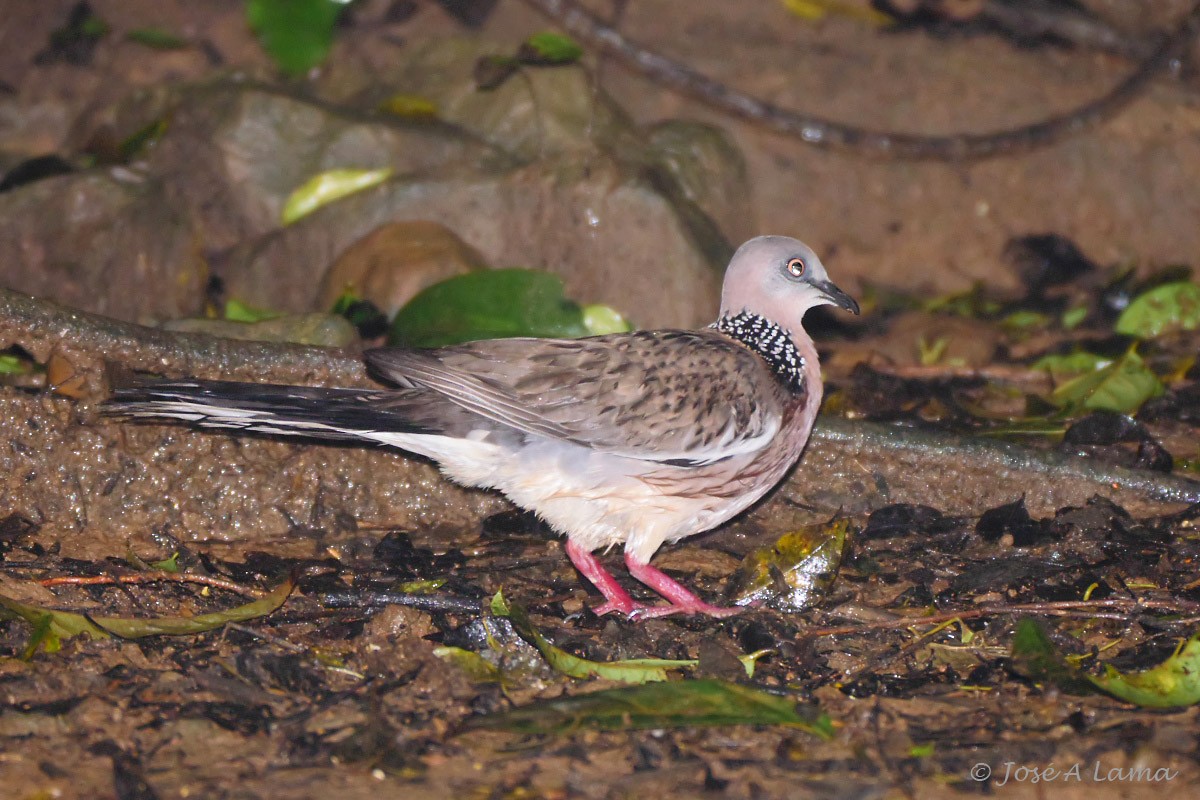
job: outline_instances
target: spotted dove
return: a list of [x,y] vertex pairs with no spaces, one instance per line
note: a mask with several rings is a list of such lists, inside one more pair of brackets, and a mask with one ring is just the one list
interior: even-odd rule
[[[776,484],[802,454],[821,401],[822,384],[815,346],[801,324],[806,310],[827,303],[858,314],[858,303],[829,281],[822,263],[807,245],[787,237],[763,235],[740,246],[726,270],[719,318],[706,329],[638,331],[573,340],[518,338],[479,341],[436,349],[380,348],[364,354],[370,370],[397,387],[389,390],[331,389],[214,381],[143,382],[117,390],[106,411],[126,417],[175,418],[200,426],[388,445],[430,458],[457,483],[499,490],[517,505],[531,510],[567,537],[566,551],[575,566],[606,598],[594,611],[646,618],[691,612],[724,617],[741,609],[712,606],[648,563],[660,546],[715,527],[750,506]],[[635,602],[592,553],[623,543],[629,574],[670,602],[665,606]]]

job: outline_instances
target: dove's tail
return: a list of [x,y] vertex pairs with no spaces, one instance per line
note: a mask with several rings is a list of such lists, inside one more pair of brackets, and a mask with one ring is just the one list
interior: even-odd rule
[[378,433],[435,433],[410,419],[408,411],[421,402],[421,390],[386,390],[317,388],[221,381],[188,380],[184,381],[138,381],[117,388],[101,409],[106,416],[153,420],[181,420],[198,427],[228,429],[341,441],[379,441]]

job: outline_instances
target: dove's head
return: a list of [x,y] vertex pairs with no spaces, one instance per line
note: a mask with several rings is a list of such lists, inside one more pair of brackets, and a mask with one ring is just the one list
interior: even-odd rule
[[790,330],[802,330],[801,319],[810,308],[821,305],[833,305],[856,314],[860,312],[857,302],[831,282],[822,263],[812,249],[798,240],[782,236],[761,236],[749,240],[736,251],[726,271],[722,296],[721,316],[735,315],[745,311],[762,316]]

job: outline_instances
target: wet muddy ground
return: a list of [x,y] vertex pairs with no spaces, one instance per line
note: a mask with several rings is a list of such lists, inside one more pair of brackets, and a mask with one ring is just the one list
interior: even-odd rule
[[[1162,389],[1136,415],[1053,414],[1054,377],[1030,364],[1082,342],[1119,360],[1131,341],[1113,335],[1113,298],[1162,281],[1163,268],[1196,262],[1199,163],[1194,68],[1154,83],[1127,113],[1097,130],[1026,156],[968,164],[896,163],[823,152],[700,107],[606,62],[601,82],[638,126],[686,116],[726,127],[744,160],[745,202],[699,204],[727,240],[767,231],[803,236],[870,310],[861,323],[817,322],[828,383],[827,419],[796,474],[765,503],[721,529],[662,551],[654,563],[714,599],[732,590],[742,559],[804,525],[848,518],[850,534],[833,578],[803,611],[756,608],[727,621],[598,619],[554,532],[493,496],[451,487],[428,465],[391,453],[119,423],[97,414],[114,366],[172,375],[342,385],[364,381],[352,347],[331,353],[285,345],[220,345],[4,299],[3,342],[60,377],[10,381],[0,392],[4,446],[0,450],[0,594],[25,604],[101,617],[190,619],[239,606],[292,579],[297,586],[281,609],[202,634],[134,639],[73,637],[29,653],[30,625],[0,622],[0,780],[10,797],[664,797],[1147,796],[1160,791],[1186,797],[1200,782],[1196,708],[1146,709],[1044,674],[1012,652],[1022,619],[1037,619],[1065,661],[1099,675],[1102,662],[1127,673],[1159,666],[1200,623],[1195,469],[1200,457],[1195,330],[1138,345]],[[780,103],[854,123],[919,132],[978,131],[1037,119],[1099,94],[1134,68],[1127,58],[1075,48],[1017,45],[1002,36],[916,29],[885,33],[841,16],[814,25],[771,5],[659,1],[630,4],[621,30],[715,76]],[[5,284],[139,323],[202,312],[211,274],[236,287],[261,287],[279,262],[337,249],[318,221],[292,241],[265,224],[275,197],[217,190],[216,161],[183,131],[148,157],[167,188],[129,196],[139,223],[63,244],[33,225],[47,206],[7,207]],[[273,86],[274,73],[245,26],[241,2],[157,3],[94,2],[110,31],[85,58],[42,57],[72,3],[16,4],[0,25],[4,169],[45,152],[76,153],[123,126],[118,104],[136,91],[239,73],[236,82]],[[618,687],[610,678],[566,678],[489,606],[499,590],[557,647],[592,661],[647,658],[695,660],[670,676],[748,684],[794,702],[803,720],[828,715],[827,739],[802,725],[755,725],[594,730],[577,709],[546,708],[534,731],[487,728],[513,709]],[[327,104],[356,101],[414,49],[442,35],[475,35],[507,48],[548,24],[515,0],[503,0],[479,30],[467,29],[435,3],[362,3],[313,90]],[[656,223],[611,239],[638,251],[685,242],[678,281],[697,274],[695,300],[657,311],[688,322],[714,285],[698,227]],[[535,196],[549,259],[593,258],[566,221],[595,198],[589,188]],[[1078,244],[1088,268],[1032,268],[1011,242],[1049,232]],[[1186,4],[1164,2],[1139,19],[1105,2],[1090,4],[1132,37],[1169,29]],[[657,313],[645,286],[581,272],[567,284]],[[497,155],[473,134],[446,146],[425,131],[423,158],[487,162]],[[197,46],[154,52],[122,36],[150,25],[182,32]],[[489,231],[464,214],[460,234],[494,267],[517,259],[488,249]],[[529,162],[496,192],[504,199],[552,183]],[[1053,318],[1084,307],[1078,328],[1012,323],[1021,307]],[[62,212],[63,230],[105,231],[105,222]],[[175,557],[183,579],[161,576],[146,565]],[[624,163],[594,169],[623,190]],[[488,667],[449,654],[446,647],[486,654]],[[107,247],[113,271],[84,274]],[[1016,429],[1033,421],[1055,429],[1050,437]],[[345,140],[379,142],[347,122]],[[214,175],[189,176],[189,154]],[[762,651],[750,679],[740,657]],[[260,95],[292,114],[270,87]],[[981,279],[986,291],[955,295]]]

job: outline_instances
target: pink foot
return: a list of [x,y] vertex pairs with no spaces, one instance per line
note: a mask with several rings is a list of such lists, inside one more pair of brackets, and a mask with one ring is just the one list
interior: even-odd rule
[[637,612],[647,608],[644,604],[636,603],[611,574],[604,567],[593,554],[568,540],[565,549],[571,561],[581,574],[598,589],[605,598],[606,602],[592,609],[598,617],[615,611],[631,617]]
[[636,608],[627,613],[631,619],[656,618],[677,614],[701,614],[719,618],[729,617],[747,610],[741,607],[724,607],[712,605],[702,600],[684,586],[649,564],[636,561],[628,552],[625,557],[625,562],[631,575],[669,601],[671,605]]

